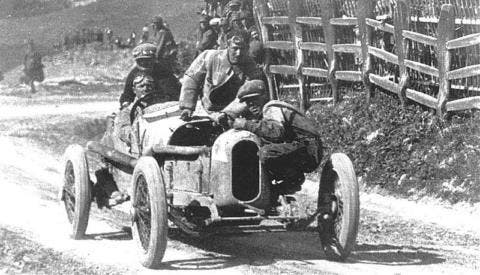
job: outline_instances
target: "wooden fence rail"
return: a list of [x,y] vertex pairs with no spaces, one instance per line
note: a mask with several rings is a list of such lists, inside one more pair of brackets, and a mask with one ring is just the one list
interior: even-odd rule
[[[399,96],[401,104],[411,100],[436,110],[440,116],[446,112],[480,108],[480,18],[475,18],[475,14],[480,11],[480,0],[476,0],[467,5],[461,1],[442,1],[443,5],[433,1],[424,11],[419,0],[267,0],[254,0],[254,11],[259,24],[264,45],[267,50],[266,59],[266,71],[271,98],[277,98],[280,94],[279,89],[296,87],[299,106],[304,111],[310,102],[328,100],[337,103],[341,96],[339,88],[346,83],[363,83],[369,101],[376,87]],[[324,88],[326,84],[331,92],[318,97],[312,96],[312,90]],[[284,83],[279,83],[278,77],[284,77]],[[457,31],[468,25],[460,35]],[[458,55],[458,51],[464,54]]]

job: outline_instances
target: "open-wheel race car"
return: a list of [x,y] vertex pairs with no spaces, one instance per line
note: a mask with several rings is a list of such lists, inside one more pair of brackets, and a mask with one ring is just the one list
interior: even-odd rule
[[[138,145],[135,150],[116,136],[112,119],[108,120],[106,133],[101,142],[89,142],[85,148],[73,144],[65,152],[64,183],[61,192],[68,218],[72,226],[72,238],[79,239],[84,237],[88,222],[91,203],[96,201],[99,207],[107,205],[100,202],[105,200],[101,186],[111,184],[121,186],[123,181],[128,188],[131,206],[130,210],[133,238],[137,245],[142,265],[148,268],[160,268],[165,251],[169,226],[174,225],[187,234],[194,236],[208,236],[212,234],[226,232],[232,233],[239,232],[303,230],[316,224],[320,236],[319,245],[329,260],[343,260],[349,255],[355,244],[359,220],[359,189],[352,163],[345,154],[337,153],[330,155],[321,168],[317,207],[309,212],[300,213],[295,205],[295,194],[278,194],[273,191],[272,184],[258,156],[259,149],[262,145],[261,139],[251,132],[231,129],[226,130],[216,124],[207,116],[195,116],[191,121],[185,122],[178,117],[177,106],[172,107],[166,103],[154,103],[151,97],[147,96],[134,104],[131,116]],[[104,163],[104,167],[92,172],[92,156]]]

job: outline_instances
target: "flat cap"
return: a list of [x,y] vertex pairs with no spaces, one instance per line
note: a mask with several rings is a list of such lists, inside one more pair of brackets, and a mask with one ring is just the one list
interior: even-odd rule
[[141,83],[150,83],[150,84],[155,82],[155,81],[152,76],[144,74],[140,74],[135,77],[133,81],[133,85],[137,85]]
[[264,81],[260,80],[252,80],[248,81],[248,79],[239,89],[237,96],[240,102],[244,102],[245,101],[249,98],[257,97],[265,95],[265,91],[266,89]]
[[155,57],[156,49],[155,45],[154,45],[150,43],[144,43],[137,46],[132,50],[132,54],[135,60],[143,58],[153,58]]

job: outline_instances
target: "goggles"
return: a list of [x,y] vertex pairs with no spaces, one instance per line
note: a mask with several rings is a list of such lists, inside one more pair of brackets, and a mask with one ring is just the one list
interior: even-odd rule
[[140,76],[136,76],[133,81],[133,85],[137,85],[145,82],[153,85],[154,81],[154,80],[151,76],[147,75],[138,75]]

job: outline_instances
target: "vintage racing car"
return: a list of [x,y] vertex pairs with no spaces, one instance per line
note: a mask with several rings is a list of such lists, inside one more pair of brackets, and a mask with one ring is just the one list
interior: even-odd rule
[[[60,192],[72,229],[72,238],[77,239],[84,237],[88,222],[91,203],[96,201],[100,207],[106,205],[101,203],[103,195],[100,186],[111,184],[128,186],[131,204],[130,209],[133,239],[137,244],[141,263],[148,268],[160,268],[166,247],[169,226],[174,225],[186,233],[195,236],[206,236],[227,231],[232,232],[303,230],[315,223],[320,236],[319,245],[330,260],[343,260],[349,255],[355,244],[359,220],[359,189],[352,163],[346,155],[341,153],[331,154],[321,168],[317,208],[303,213],[297,211],[295,194],[277,194],[272,191],[272,183],[268,179],[257,154],[262,143],[259,137],[249,131],[226,130],[212,122],[208,116],[200,115],[187,122],[181,120],[178,115],[178,107],[169,103],[159,103],[151,93],[133,105],[131,117],[138,143],[137,150],[133,150],[134,145],[129,146],[115,135],[113,118],[108,120],[106,133],[101,142],[90,141],[85,148],[78,145],[70,145],[65,152],[64,183]],[[104,163],[104,167],[93,169],[92,156]]]

